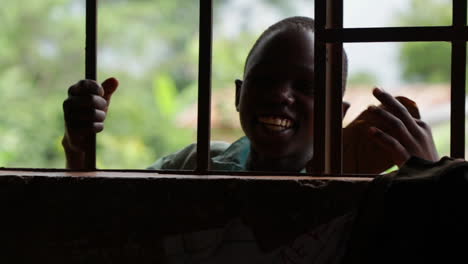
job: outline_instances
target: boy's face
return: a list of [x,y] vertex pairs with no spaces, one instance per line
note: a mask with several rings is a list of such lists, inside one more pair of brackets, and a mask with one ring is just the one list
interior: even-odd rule
[[296,28],[284,28],[268,34],[259,44],[252,53],[246,67],[243,82],[236,81],[237,91],[236,96],[241,125],[246,135],[250,140],[254,151],[259,155],[270,158],[290,158],[311,159],[313,154],[314,108],[314,35],[311,30]]

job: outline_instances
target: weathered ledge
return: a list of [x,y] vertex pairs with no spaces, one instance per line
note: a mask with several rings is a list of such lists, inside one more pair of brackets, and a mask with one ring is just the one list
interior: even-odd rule
[[309,229],[355,208],[365,192],[371,178],[349,177],[267,176],[191,175],[165,175],[143,172],[100,171],[96,172],[73,172],[57,170],[6,170],[0,170],[0,203],[1,213],[0,222],[2,229],[0,239],[0,257],[11,263],[159,263],[164,256],[160,241],[167,235],[197,231],[224,226],[230,219],[239,217],[249,221],[258,241],[266,248],[273,248],[290,240]]

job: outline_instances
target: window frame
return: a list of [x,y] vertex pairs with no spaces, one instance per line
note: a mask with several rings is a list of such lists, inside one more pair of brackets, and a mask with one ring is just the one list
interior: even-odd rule
[[[314,169],[305,175],[318,175],[334,177],[375,177],[376,175],[343,174],[342,169],[342,70],[343,43],[372,42],[390,42],[445,41],[451,43],[451,103],[450,146],[451,156],[455,158],[465,158],[465,112],[466,50],[468,38],[467,13],[467,0],[452,0],[452,25],[435,27],[390,27],[368,28],[343,28],[343,0],[315,0],[315,87],[317,87],[315,106],[315,137],[325,139],[314,142],[314,160],[307,166]],[[200,5],[199,28],[199,56],[197,146],[197,167],[194,171],[152,170],[96,170],[96,135],[90,136],[88,140],[89,151],[86,160],[86,169],[81,171],[103,171],[129,173],[149,173],[184,175],[219,175],[252,176],[278,175],[289,176],[305,176],[301,173],[245,172],[216,171],[210,169],[211,87],[213,15],[213,0],[199,0]],[[97,42],[98,0],[86,0],[86,34],[85,73],[87,79],[97,80]],[[34,172],[62,172],[71,170],[59,169],[30,169]],[[3,168],[9,171],[26,171],[27,169]]]
[[[450,156],[456,158],[465,158],[465,102],[466,92],[465,88],[466,72],[466,43],[468,39],[467,14],[467,0],[452,0],[452,25],[443,27],[392,27],[370,28],[343,28],[343,0],[317,0],[315,9],[316,25],[315,37],[316,41],[316,55],[318,49],[322,53],[326,52],[328,56],[328,61],[316,57],[315,67],[317,76],[325,72],[326,78],[317,78],[316,87],[321,88],[325,87],[326,91],[321,91],[317,94],[318,110],[315,117],[317,124],[315,134],[320,138],[325,138],[325,143],[315,144],[314,153],[324,153],[315,166],[322,170],[318,172],[330,173],[342,175],[342,169],[341,100],[336,100],[342,98],[341,87],[342,80],[341,71],[343,43],[358,42],[383,42],[446,41],[451,43],[451,112],[450,135]],[[326,18],[322,15],[326,13]]]

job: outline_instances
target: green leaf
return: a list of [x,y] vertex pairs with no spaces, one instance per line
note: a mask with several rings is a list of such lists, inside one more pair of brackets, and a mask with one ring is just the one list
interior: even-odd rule
[[160,113],[167,116],[171,116],[176,110],[177,102],[176,103],[177,97],[177,89],[174,80],[167,74],[160,74],[154,79],[153,84],[153,91],[154,101]]

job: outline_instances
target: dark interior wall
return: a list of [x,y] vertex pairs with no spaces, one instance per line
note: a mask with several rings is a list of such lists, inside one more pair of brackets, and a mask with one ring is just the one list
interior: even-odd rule
[[248,221],[258,242],[263,248],[271,249],[288,242],[307,230],[355,208],[362,196],[370,180],[303,178],[296,180],[267,177],[246,178],[232,177],[199,179],[187,177],[141,177],[129,178],[107,177],[83,177],[78,173],[74,177],[62,176],[20,176],[13,171],[0,177],[0,201],[1,215],[0,258],[6,263],[160,263],[165,256],[160,241],[168,235],[209,229],[223,226],[231,219],[238,217]]

